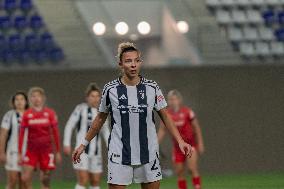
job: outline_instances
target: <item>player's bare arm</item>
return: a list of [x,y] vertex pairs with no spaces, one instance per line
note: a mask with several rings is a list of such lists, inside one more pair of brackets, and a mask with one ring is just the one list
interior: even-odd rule
[[157,134],[158,138],[158,143],[160,144],[164,138],[166,134],[166,130],[165,126],[162,121],[161,121],[159,129]]
[[[87,133],[86,137],[85,138],[86,141],[89,142],[97,135],[102,127],[108,116],[108,114],[106,113],[99,112],[92,124],[92,126]],[[81,144],[79,147],[74,150],[72,157],[74,163],[79,163],[80,161],[80,155],[84,152],[86,145],[87,144]]]
[[187,156],[191,157],[192,153],[192,147],[184,141],[179,133],[172,120],[168,115],[166,109],[164,108],[159,111],[158,112],[159,115],[161,119],[165,125],[169,132],[175,139],[178,143],[181,151]]
[[6,158],[5,149],[6,141],[8,134],[8,130],[3,128],[1,128],[0,133],[0,164],[4,163],[3,164],[6,162]]
[[192,126],[193,126],[196,137],[198,147],[197,145],[197,148],[199,149],[197,149],[200,154],[203,154],[205,150],[204,147],[204,145],[202,133],[199,122],[197,118],[195,118],[192,122]]

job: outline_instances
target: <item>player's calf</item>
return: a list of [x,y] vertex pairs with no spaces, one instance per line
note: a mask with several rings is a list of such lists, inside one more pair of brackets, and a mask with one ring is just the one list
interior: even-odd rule
[[48,189],[50,187],[50,183],[51,175],[50,171],[42,171],[41,173],[41,177],[40,179],[42,184],[42,188],[44,189]]

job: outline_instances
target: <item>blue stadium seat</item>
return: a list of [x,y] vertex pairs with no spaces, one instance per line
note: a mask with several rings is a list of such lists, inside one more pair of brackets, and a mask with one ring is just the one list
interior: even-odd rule
[[5,36],[4,35],[0,35],[0,50],[3,50],[7,48],[7,41]]
[[40,45],[39,39],[37,35],[38,34],[32,33],[25,36],[25,47],[30,50],[33,50],[39,48],[39,43]]
[[44,23],[42,17],[38,15],[33,15],[32,17],[31,15],[30,22],[30,27],[35,30],[37,30],[41,29],[44,25]]
[[33,7],[33,5],[32,0],[20,0],[20,5],[19,5],[22,10],[26,12],[32,9]]
[[280,28],[274,31],[276,32],[274,33],[277,40],[280,41],[284,41],[284,28]]
[[0,16],[0,29],[2,30],[6,30],[10,28],[11,26],[11,21],[10,16]]
[[26,63],[30,61],[31,59],[31,55],[29,50],[25,49],[21,50],[18,52],[18,59],[20,63]]
[[26,16],[22,15],[23,16],[16,16],[14,20],[14,27],[19,30],[21,30],[25,29],[28,25],[28,21]]
[[64,54],[62,49],[60,48],[56,48],[52,49],[49,53],[49,59],[53,62],[58,62],[63,60],[64,58]]
[[32,51],[32,56],[34,61],[36,61],[36,62],[41,64],[42,63],[47,60],[47,54],[45,50],[41,49],[36,49],[38,50]]
[[48,32],[44,32],[46,33],[41,34],[40,39],[42,48],[49,49],[53,47],[54,45],[53,36]]
[[13,51],[10,49],[6,49],[2,51],[1,54],[2,61],[6,63],[10,63],[14,61],[15,60],[15,56]]
[[4,0],[4,9],[8,11],[9,12],[15,10],[17,7],[17,0]]
[[280,25],[283,25],[284,23],[284,11],[280,11],[278,14],[278,21]]
[[24,48],[23,47],[23,43],[22,38],[20,34],[16,34],[9,36],[9,46],[12,50],[16,50]]
[[271,25],[274,24],[276,19],[275,20],[275,16],[276,16],[274,11],[272,10],[267,10],[263,12],[262,15],[262,16],[264,20],[267,25]]

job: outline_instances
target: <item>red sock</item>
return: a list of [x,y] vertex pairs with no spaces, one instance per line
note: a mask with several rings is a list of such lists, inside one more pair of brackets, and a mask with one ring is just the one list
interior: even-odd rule
[[193,177],[192,180],[192,182],[194,189],[201,189],[201,178],[199,177]]
[[185,179],[181,180],[178,180],[178,189],[187,189],[187,183]]

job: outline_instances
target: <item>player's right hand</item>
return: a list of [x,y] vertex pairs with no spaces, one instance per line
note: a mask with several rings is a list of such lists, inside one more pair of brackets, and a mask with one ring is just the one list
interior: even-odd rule
[[71,155],[71,147],[69,146],[64,146],[63,150],[64,154],[68,156]]
[[0,164],[5,164],[6,162],[6,154],[4,153],[0,153]]
[[72,157],[74,164],[80,163],[81,162],[80,155],[84,152],[85,148],[86,147],[82,144],[77,148],[75,149],[72,155]]

